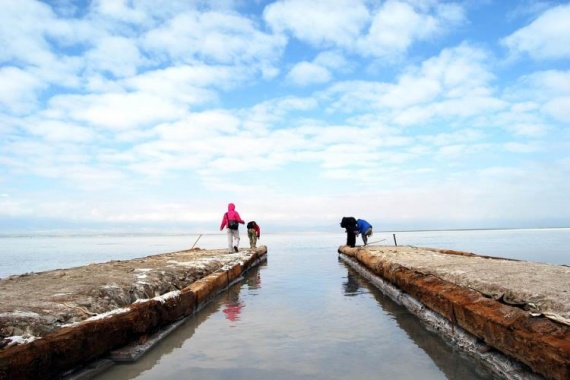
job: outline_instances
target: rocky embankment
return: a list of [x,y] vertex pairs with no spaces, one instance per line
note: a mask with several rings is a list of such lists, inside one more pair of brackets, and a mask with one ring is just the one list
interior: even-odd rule
[[570,379],[570,267],[566,266],[479,256],[470,253],[413,247],[376,247],[354,248],[342,246],[338,252],[354,260],[401,293],[393,298],[397,300],[403,295],[417,301],[412,307],[423,313],[423,308],[434,312],[451,325],[450,333],[455,340],[454,326],[458,327],[475,337],[473,346],[477,349],[496,350],[521,363],[547,379]]
[[103,355],[112,350],[136,340],[143,340],[162,327],[193,313],[218,292],[240,277],[245,271],[265,258],[267,248],[262,246],[256,249],[241,250],[234,254],[228,254],[226,250],[207,250],[195,249],[150,256],[137,259],[96,264],[86,266],[13,276],[0,280],[0,379],[29,378],[50,378]]

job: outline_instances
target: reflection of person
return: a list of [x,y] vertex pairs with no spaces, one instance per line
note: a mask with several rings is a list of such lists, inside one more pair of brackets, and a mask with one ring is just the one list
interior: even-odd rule
[[250,221],[247,225],[248,236],[250,245],[250,248],[256,248],[256,245],[257,241],[260,237],[260,228],[255,221]]
[[356,276],[352,275],[349,271],[347,277],[347,282],[343,283],[344,291],[346,296],[354,296],[358,294],[360,286],[357,280]]
[[371,225],[365,220],[361,219],[357,219],[356,223],[357,225],[357,234],[361,234],[364,245],[367,245],[368,237],[372,236],[373,232],[372,225]]
[[356,236],[357,232],[356,219],[353,217],[343,217],[340,224],[340,227],[345,228],[347,235],[347,241],[346,245],[350,247],[354,247],[356,243]]
[[249,290],[250,289],[256,289],[261,288],[261,279],[260,275],[259,268],[256,269],[258,270],[247,277],[246,282]]
[[239,321],[239,316],[243,307],[243,306],[242,302],[238,299],[233,300],[232,299],[225,301],[225,306],[222,310],[228,320],[234,322]]
[[239,298],[240,286],[234,286],[228,290],[227,297],[224,301],[222,311],[225,315],[226,319],[232,322],[236,322],[240,320],[240,314],[242,309],[245,305]]
[[220,226],[220,232],[225,227],[227,227],[227,232],[229,253],[238,252],[238,248],[240,239],[239,234],[239,224],[246,224],[241,218],[239,214],[235,209],[235,205],[232,203],[228,203],[228,211],[224,215],[222,222]]

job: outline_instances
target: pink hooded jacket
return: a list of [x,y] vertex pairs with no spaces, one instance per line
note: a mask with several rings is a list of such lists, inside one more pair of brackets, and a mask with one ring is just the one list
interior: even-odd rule
[[228,206],[228,212],[224,214],[222,222],[220,226],[220,230],[223,230],[223,228],[228,226],[228,220],[236,220],[238,223],[243,224],[245,223],[241,218],[239,214],[235,209],[235,205],[233,203],[229,203]]

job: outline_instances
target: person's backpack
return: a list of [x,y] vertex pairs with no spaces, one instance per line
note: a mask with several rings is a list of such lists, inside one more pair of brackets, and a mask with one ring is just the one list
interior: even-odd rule
[[353,217],[343,217],[340,223],[340,227],[343,228],[356,228],[356,219]]
[[228,228],[231,230],[238,230],[239,225],[238,221],[234,220],[229,220],[229,218],[226,212],[226,217],[228,217]]

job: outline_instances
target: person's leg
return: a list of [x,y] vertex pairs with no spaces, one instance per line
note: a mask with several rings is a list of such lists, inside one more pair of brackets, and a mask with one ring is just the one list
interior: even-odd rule
[[256,248],[257,238],[257,234],[255,230],[252,231],[252,235],[253,247],[251,248]]
[[239,230],[232,230],[233,234],[234,245],[233,248],[235,252],[238,252],[239,242],[240,241]]
[[248,236],[249,240],[250,248],[254,248],[255,243],[254,241],[255,231],[252,229],[248,229]]
[[354,232],[355,231],[350,231],[348,232],[347,233],[347,245],[351,247],[355,247],[356,240],[356,236]]
[[233,231],[228,228],[227,230],[228,248],[230,253],[234,252],[233,247]]
[[362,239],[364,243],[364,245],[367,245],[368,243],[368,239],[371,235],[372,237],[372,228],[368,228],[362,235]]

